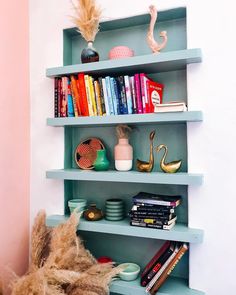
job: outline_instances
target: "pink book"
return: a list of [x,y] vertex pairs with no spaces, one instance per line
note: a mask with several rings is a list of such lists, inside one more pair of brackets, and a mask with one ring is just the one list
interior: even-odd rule
[[140,79],[139,74],[135,74],[134,77],[135,83],[136,97],[137,113],[143,113],[142,98],[141,94]]
[[149,80],[147,76],[145,75],[147,74],[141,73],[140,72],[140,77],[141,91],[142,99],[143,113],[149,113],[149,104],[148,100],[147,91],[146,81]]

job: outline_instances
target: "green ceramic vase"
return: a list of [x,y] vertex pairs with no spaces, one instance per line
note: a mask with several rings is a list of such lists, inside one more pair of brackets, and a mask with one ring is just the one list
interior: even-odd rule
[[102,150],[97,150],[97,157],[93,165],[95,170],[98,171],[104,171],[108,170],[109,166],[109,162],[106,156],[106,150],[104,149]]

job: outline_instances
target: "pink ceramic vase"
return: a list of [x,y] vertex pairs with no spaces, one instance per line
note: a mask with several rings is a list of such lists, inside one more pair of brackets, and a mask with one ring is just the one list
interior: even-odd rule
[[133,157],[133,149],[131,145],[129,144],[128,139],[124,138],[121,138],[118,140],[118,144],[115,146],[114,150],[115,166],[116,170],[121,171],[128,171],[132,169]]

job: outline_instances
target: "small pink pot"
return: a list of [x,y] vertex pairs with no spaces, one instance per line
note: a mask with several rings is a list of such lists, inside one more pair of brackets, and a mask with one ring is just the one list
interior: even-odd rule
[[133,149],[131,145],[129,144],[128,139],[122,138],[120,140],[119,138],[118,144],[115,146],[114,150],[115,166],[116,170],[121,171],[128,171],[132,169],[133,157]]
[[114,59],[125,58],[134,56],[134,51],[128,47],[126,46],[117,46],[113,48],[112,48],[109,53],[109,59]]

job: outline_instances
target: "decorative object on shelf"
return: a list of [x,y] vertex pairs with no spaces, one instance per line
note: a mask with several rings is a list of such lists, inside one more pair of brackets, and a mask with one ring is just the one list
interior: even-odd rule
[[114,150],[115,166],[116,170],[121,171],[128,171],[132,169],[133,157],[133,148],[129,143],[129,135],[131,131],[130,127],[126,125],[118,125],[116,128],[116,132],[118,140],[118,144],[115,146]]
[[147,42],[153,53],[158,53],[166,46],[168,38],[167,37],[167,33],[166,31],[162,31],[160,34],[160,36],[163,40],[161,44],[159,44],[155,41],[154,34],[154,27],[157,20],[158,13],[156,8],[154,5],[150,5],[152,6],[149,6],[149,9],[151,17],[149,28],[147,34]]
[[127,281],[131,281],[136,280],[140,272],[140,266],[134,263],[124,263],[119,265],[119,266],[124,267],[124,270],[119,273],[119,276],[122,280]]
[[36,295],[49,294],[59,295],[64,294],[70,295],[77,294],[87,294],[87,290],[96,295],[98,290],[103,294],[107,294],[109,289],[109,282],[125,268],[121,266],[115,267],[110,263],[99,264],[95,258],[84,246],[80,238],[77,234],[77,229],[81,215],[74,212],[66,222],[53,228],[46,227],[46,214],[42,210],[36,217],[32,231],[31,246],[31,256],[29,268],[25,275],[21,277],[17,277],[12,284],[12,295],[32,294]]
[[99,30],[99,24],[102,12],[101,8],[97,5],[95,0],[77,0],[77,6],[72,2],[76,15],[76,16],[72,18],[74,22],[82,36],[87,42],[88,44],[87,48],[83,49],[81,55],[81,59],[82,63],[87,63],[99,61],[99,55],[95,48],[93,47],[93,43],[95,39],[96,35]]
[[154,163],[153,146],[153,142],[155,134],[155,130],[151,132],[149,136],[150,142],[150,151],[149,162],[142,161],[138,159],[136,161],[137,170],[140,172],[151,172],[153,169]]
[[111,258],[107,256],[102,256],[97,259],[98,263],[109,263],[113,262],[112,258]]
[[180,169],[182,162],[182,160],[178,160],[167,163],[165,163],[166,158],[168,153],[168,149],[166,145],[162,144],[161,143],[158,147],[157,145],[156,151],[158,152],[162,149],[164,149],[164,154],[160,162],[160,166],[163,172],[168,173],[175,173]]
[[114,59],[125,58],[132,57],[134,56],[134,52],[133,50],[126,46],[115,46],[117,47],[113,47],[109,52],[109,59]]
[[93,165],[95,170],[98,171],[104,171],[108,170],[110,162],[109,164],[109,162],[106,156],[106,149],[100,149],[102,150],[97,150],[97,156],[95,161]]
[[106,199],[105,212],[105,217],[107,220],[114,221],[118,221],[124,219],[125,214],[124,201],[121,199],[108,199],[107,201]]
[[93,165],[97,157],[97,150],[101,150],[105,149],[105,148],[101,140],[97,138],[89,138],[85,140],[84,140],[76,147],[75,154],[75,161],[79,168],[89,170],[94,169]]
[[103,214],[102,210],[97,208],[96,205],[97,204],[90,204],[89,208],[88,209],[84,211],[83,216],[86,220],[91,221],[97,221],[102,219],[103,218]]
[[71,215],[73,213],[76,208],[77,212],[82,212],[84,211],[87,204],[87,200],[85,199],[79,198],[81,199],[72,199],[68,201],[68,206],[70,210]]

